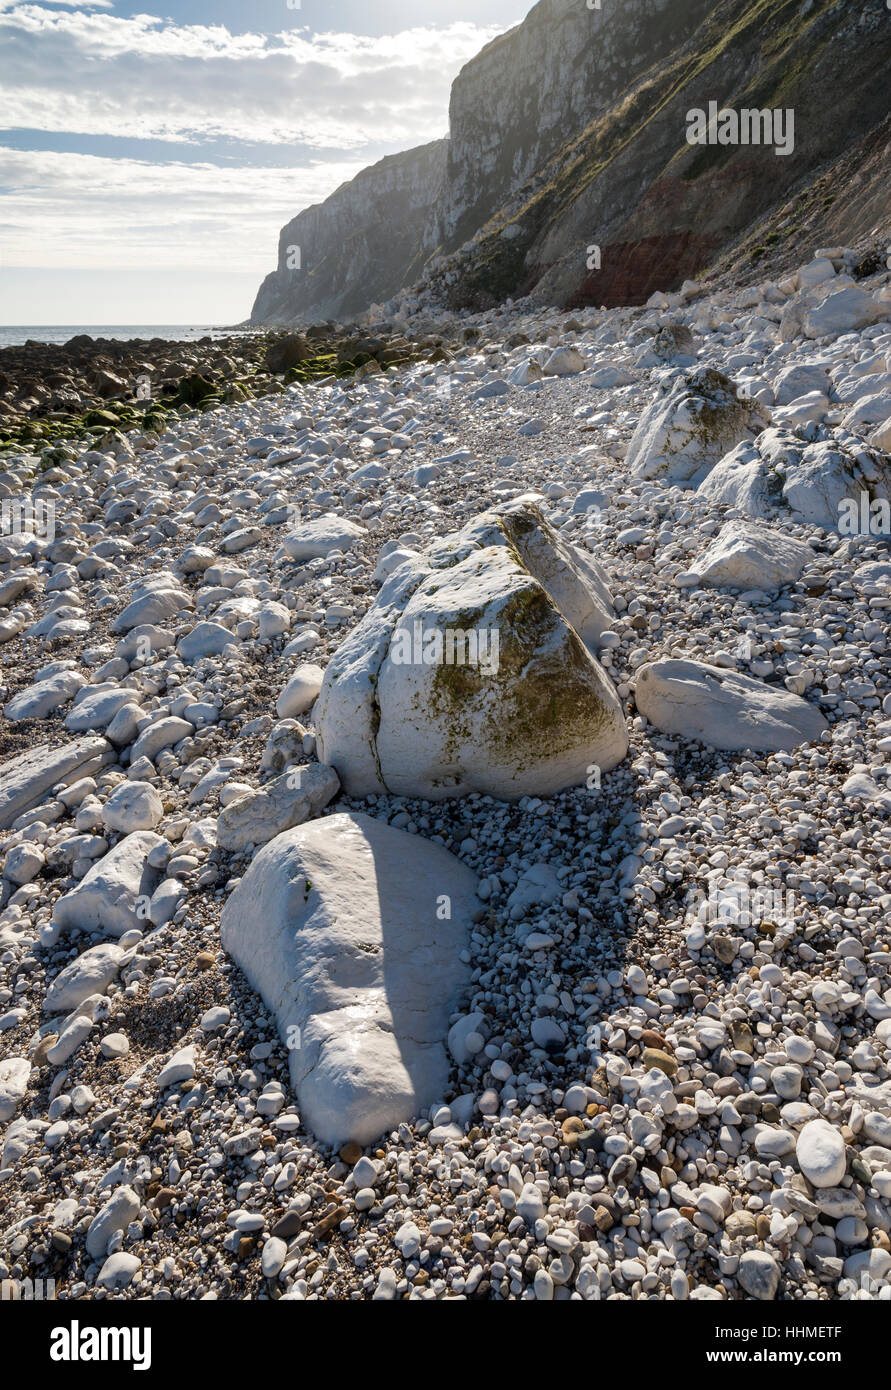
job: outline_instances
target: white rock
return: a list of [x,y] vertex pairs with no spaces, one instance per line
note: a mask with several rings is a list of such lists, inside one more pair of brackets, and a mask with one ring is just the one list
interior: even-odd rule
[[321,667],[313,664],[302,664],[295,669],[276,702],[276,711],[280,719],[297,718],[308,710],[317,698],[321,689],[324,673]]
[[394,1243],[405,1260],[411,1259],[420,1249],[420,1232],[416,1224],[411,1221],[406,1221],[398,1228],[393,1237]]
[[153,760],[159,752],[178,743],[186,737],[194,733],[194,725],[176,716],[166,716],[155,720],[141,733],[131,748],[131,765],[143,757]]
[[234,633],[220,623],[206,621],[197,624],[177,643],[177,651],[184,661],[191,664],[203,658],[220,655],[226,648],[237,641]]
[[0,1059],[0,1123],[5,1123],[13,1118],[26,1093],[31,1073],[31,1063],[24,1057],[9,1057]]
[[213,1032],[227,1026],[231,1018],[231,1010],[225,1006],[214,1006],[202,1016],[199,1025],[203,1032]]
[[92,1031],[94,1024],[91,1011],[70,1015],[63,1025],[56,1042],[47,1050],[46,1057],[53,1066],[62,1065],[76,1052]]
[[805,362],[793,364],[780,370],[774,380],[777,406],[787,406],[797,399],[812,392],[817,392],[828,396],[830,385],[826,364],[819,362]]
[[545,375],[565,376],[578,374],[584,371],[587,364],[586,360],[577,348],[569,346],[556,349],[547,360],[544,365],[543,370]]
[[126,1230],[127,1226],[137,1218],[140,1208],[140,1201],[136,1193],[131,1187],[124,1185],[117,1188],[89,1226],[86,1237],[86,1251],[94,1259],[101,1259],[105,1257],[108,1244],[112,1236],[120,1231]]
[[819,392],[810,392],[795,399],[787,406],[775,408],[772,415],[776,425],[791,429],[797,426],[803,426],[822,421],[829,409],[829,399],[826,394]]
[[796,1144],[796,1154],[801,1171],[814,1187],[821,1188],[837,1187],[844,1177],[846,1170],[846,1153],[844,1140],[840,1132],[825,1120],[817,1119],[807,1123],[800,1132]]
[[52,919],[54,927],[61,929],[74,927],[84,930],[100,930],[111,936],[119,937],[128,930],[141,928],[146,920],[149,902],[160,878],[160,872],[146,863],[151,850],[164,843],[160,836],[148,831],[140,831],[127,836],[91,868],[77,886],[55,902]]
[[660,731],[692,738],[716,749],[784,750],[817,740],[827,725],[820,711],[792,693],[725,669],[687,660],[669,660],[643,665],[636,674],[635,701],[640,712]]
[[134,594],[134,598],[114,621],[110,627],[113,632],[122,634],[141,624],[159,624],[194,606],[191,595],[168,581],[167,587],[154,587],[155,581],[150,579]]
[[765,1251],[745,1251],[740,1259],[737,1277],[742,1288],[755,1299],[762,1301],[774,1300],[779,1285],[780,1268],[774,1257]]
[[523,1185],[517,1200],[516,1205],[517,1214],[522,1217],[528,1227],[532,1228],[539,1219],[543,1218],[545,1210],[544,1201],[541,1191],[538,1186],[533,1183],[527,1183]]
[[267,784],[258,792],[250,792],[226,806],[217,820],[217,842],[220,848],[231,851],[243,850],[249,846],[265,844],[276,836],[303,823],[320,812],[337,794],[340,788],[338,776],[332,768],[319,764],[309,764],[294,768]]
[[194,1079],[196,1067],[196,1050],[194,1044],[178,1050],[166,1063],[157,1077],[157,1087],[160,1092],[183,1081]]
[[853,436],[843,432],[841,437],[808,444],[783,429],[768,429],[753,443],[742,443],[719,462],[698,488],[699,496],[737,508],[749,517],[766,517],[788,509],[805,521],[830,529],[837,529],[851,499],[858,501],[862,492],[870,499],[891,498],[891,469],[883,455],[867,456]]
[[474,875],[443,849],[360,814],[331,816],[280,836],[260,851],[222,911],[222,943],[275,1014],[282,1039],[291,1041],[290,1068],[303,1119],[322,1141],[336,1145],[348,1139],[364,1144],[430,1105],[445,1089],[449,1072],[444,1043],[452,1002],[467,973],[458,957],[476,904]]
[[163,817],[163,804],[157,792],[150,784],[142,782],[126,782],[119,785],[111,794],[102,809],[103,824],[110,830],[128,834],[134,831],[154,829]]
[[879,424],[891,418],[891,396],[886,392],[881,392],[864,396],[843,416],[842,423],[845,427],[856,430]]
[[808,545],[776,531],[744,521],[735,520],[727,523],[706,551],[694,564],[702,584],[716,587],[725,586],[747,589],[776,589],[796,581],[814,554]]
[[45,718],[56,709],[69,701],[85,683],[84,677],[75,671],[62,670],[27,687],[6,704],[3,711],[5,719],[11,722]]
[[268,600],[258,612],[258,636],[261,641],[265,641],[289,631],[291,623],[291,615],[289,609],[283,604]]
[[19,755],[0,766],[0,829],[6,829],[22,814],[40,802],[49,790],[58,784],[67,785],[99,767],[113,756],[112,750],[103,738],[87,737],[57,748],[42,746]]
[[808,307],[805,311],[803,321],[804,333],[808,338],[836,337],[849,332],[858,331],[880,321],[888,316],[888,306],[854,285],[834,290],[819,302]]
[[627,451],[626,465],[630,473],[641,478],[665,477],[673,482],[698,484],[724,455],[742,441],[751,439],[771,423],[767,412],[757,403],[740,399],[733,381],[713,368],[699,368],[692,372],[679,375],[660,385],[657,396],[641,417]]
[[800,289],[811,288],[821,283],[835,278],[836,271],[832,261],[824,257],[817,257],[800,269],[797,273],[798,284]]
[[43,1007],[45,1012],[52,1013],[70,1012],[92,995],[103,994],[110,983],[116,978],[124,952],[118,944],[109,942],[89,948],[68,965],[54,978],[47,991]]
[[449,1030],[447,1042],[449,1051],[457,1064],[461,1065],[467,1062],[479,1048],[472,1052],[468,1044],[473,1040],[474,1044],[479,1039],[482,1047],[481,1030],[484,1026],[485,1018],[482,1013],[475,1012],[463,1016],[454,1023]]
[[329,662],[316,710],[318,756],[336,769],[348,794],[362,796],[385,791],[440,800],[474,791],[513,800],[527,793],[546,795],[587,780],[592,764],[609,771],[625,756],[628,740],[618,700],[602,668],[582,645],[609,627],[608,594],[596,566],[564,544],[533,505],[522,500],[509,508],[485,514],[462,531],[435,544],[419,561],[404,565],[383,585],[376,602]]
[[339,515],[329,513],[317,519],[299,525],[295,531],[283,540],[283,549],[289,558],[297,562],[326,556],[334,550],[349,552],[368,534],[365,528]]
[[122,709],[128,706],[134,700],[134,692],[127,689],[84,687],[65,720],[65,728],[74,733],[95,732],[105,731]]
[[135,1255],[119,1251],[107,1258],[104,1263],[97,1278],[97,1284],[116,1292],[128,1287],[141,1267],[141,1260]]
[[263,1246],[261,1257],[261,1270],[264,1277],[269,1279],[276,1278],[281,1271],[287,1258],[288,1248],[285,1241],[277,1237],[270,1237]]
[[39,845],[31,843],[22,843],[11,847],[6,856],[3,869],[3,876],[11,882],[18,885],[28,884],[40,873],[45,863],[43,851]]

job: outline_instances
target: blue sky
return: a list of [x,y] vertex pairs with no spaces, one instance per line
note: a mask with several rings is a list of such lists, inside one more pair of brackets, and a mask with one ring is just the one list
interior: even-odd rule
[[292,216],[382,156],[446,134],[449,86],[459,68],[490,39],[523,18],[532,0],[326,0],[172,0],[138,6],[107,0],[0,0],[0,324],[234,323],[246,317],[261,277],[274,266],[279,227]]

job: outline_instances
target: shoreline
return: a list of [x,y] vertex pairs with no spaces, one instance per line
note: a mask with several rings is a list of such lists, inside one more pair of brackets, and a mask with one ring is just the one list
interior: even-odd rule
[[375,360],[380,368],[404,363],[440,344],[440,340],[412,343],[393,330],[375,331],[321,324],[296,332],[281,328],[260,328],[193,339],[104,339],[81,333],[62,344],[32,341],[0,349],[0,454],[29,445],[50,446],[107,434],[108,430],[162,432],[169,422],[189,412],[281,393],[288,384],[348,378]]

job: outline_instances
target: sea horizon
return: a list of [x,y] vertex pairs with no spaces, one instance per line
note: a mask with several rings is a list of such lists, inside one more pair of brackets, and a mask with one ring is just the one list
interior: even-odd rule
[[238,332],[249,332],[253,330],[222,325],[193,324],[140,324],[0,325],[0,349],[24,345],[28,340],[60,346],[79,335],[124,341],[157,338],[173,341],[192,341],[210,335],[227,335]]

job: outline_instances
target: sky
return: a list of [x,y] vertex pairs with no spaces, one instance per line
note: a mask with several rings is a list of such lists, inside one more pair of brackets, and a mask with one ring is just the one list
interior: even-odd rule
[[149,9],[111,0],[0,0],[0,325],[232,324],[246,319],[263,276],[275,267],[279,228],[378,158],[447,134],[449,86],[458,71],[487,41],[524,18],[533,0],[268,0],[163,0]]

